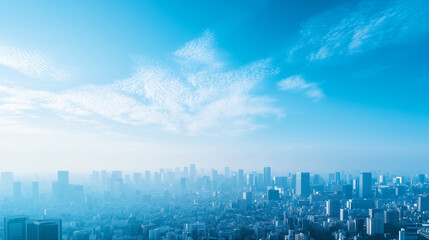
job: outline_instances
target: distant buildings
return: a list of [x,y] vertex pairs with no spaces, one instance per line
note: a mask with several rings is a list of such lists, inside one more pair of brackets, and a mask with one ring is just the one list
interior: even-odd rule
[[309,197],[310,193],[310,173],[306,172],[298,172],[296,175],[296,193],[298,196],[305,197]]
[[267,186],[271,186],[271,167],[264,167],[264,185]]
[[339,218],[340,216],[340,206],[341,208],[340,201],[338,200],[329,200],[327,201],[326,202],[326,212],[327,216],[332,217]]
[[365,173],[361,173],[360,177],[359,188],[359,197],[363,198],[367,198],[372,197],[372,174],[369,172],[363,172]]

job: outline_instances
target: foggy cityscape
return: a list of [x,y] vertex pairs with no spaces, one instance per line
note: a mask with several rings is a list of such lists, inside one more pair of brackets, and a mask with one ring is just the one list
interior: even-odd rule
[[353,174],[342,171],[324,175],[306,172],[289,173],[284,175],[273,175],[270,166],[258,171],[247,172],[243,169],[202,169],[193,164],[180,168],[130,173],[119,171],[94,171],[78,184],[70,182],[70,171],[58,171],[55,181],[18,181],[12,172],[1,172],[1,189],[0,216],[5,218],[1,230],[5,239],[67,239],[80,240],[113,239],[146,239],[153,240],[168,239],[280,239],[296,240],[313,239],[426,239],[429,235],[429,183],[427,174],[419,174],[415,176],[400,176],[367,172]]
[[119,0],[0,0],[0,240],[429,240],[429,0]]

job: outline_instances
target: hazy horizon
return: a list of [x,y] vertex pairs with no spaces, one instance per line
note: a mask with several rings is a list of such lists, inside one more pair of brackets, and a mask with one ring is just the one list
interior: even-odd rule
[[62,169],[77,173],[87,173],[94,169],[137,171],[173,168],[194,163],[199,167],[220,169],[226,166],[256,170],[268,166],[279,172],[307,171],[311,172],[358,171],[381,171],[405,174],[421,173],[429,167],[429,45],[429,5],[427,1],[346,1],[330,0],[305,2],[285,1],[208,2],[200,1],[170,2],[166,1],[120,2],[87,2],[83,5],[75,1],[4,1],[0,2],[0,147],[1,171],[13,171],[19,173],[50,173]]

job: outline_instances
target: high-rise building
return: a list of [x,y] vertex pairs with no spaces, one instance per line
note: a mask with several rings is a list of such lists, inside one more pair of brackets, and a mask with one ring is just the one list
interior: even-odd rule
[[238,187],[242,188],[243,187],[245,186],[245,182],[244,173],[243,169],[239,169],[238,172]]
[[195,164],[190,164],[190,177],[193,182],[196,178],[197,173],[196,166]]
[[133,180],[134,184],[138,185],[141,184],[142,180],[142,173],[138,172],[137,172],[133,174]]
[[250,173],[251,174],[247,174],[247,184],[248,186],[252,186],[256,185],[254,183],[254,174]]
[[384,219],[380,217],[377,217],[373,218],[369,217],[366,222],[367,234],[367,235],[372,236],[384,234]]
[[340,184],[341,182],[341,173],[340,172],[336,172],[335,175],[335,182],[336,184]]
[[58,171],[57,173],[57,177],[58,177],[57,181],[52,183],[54,184],[52,186],[54,196],[58,198],[59,199],[64,199],[66,194],[68,191],[70,186],[69,181],[69,172],[67,171]]
[[361,173],[360,177],[359,188],[359,197],[364,198],[368,198],[372,196],[372,177],[371,172],[363,172],[365,173]]
[[64,186],[65,185],[69,185],[69,171],[58,171],[57,175],[58,177],[58,182],[59,184]]
[[54,219],[52,220],[31,220],[27,221],[26,225],[27,229],[27,239],[25,240],[61,240],[62,238],[62,221],[58,219]]
[[348,209],[340,209],[340,220],[341,220],[343,221],[348,219]]
[[13,185],[13,193],[14,199],[20,199],[21,197],[21,182],[14,182]]
[[307,197],[310,195],[310,173],[308,172],[298,172],[296,175],[296,193],[298,196]]
[[149,232],[149,240],[160,240],[161,238],[159,229],[151,229]]
[[340,201],[338,200],[330,200],[326,201],[326,212],[327,216],[332,217],[340,217],[340,206],[341,208]]
[[417,202],[417,209],[419,212],[428,211],[429,211],[429,196],[419,196]]
[[267,186],[271,186],[271,167],[264,167],[264,185]]
[[4,220],[4,240],[26,240],[26,222],[29,218],[26,216],[14,216],[10,217],[5,217]]
[[269,201],[276,201],[280,200],[280,195],[279,190],[272,188],[273,189],[268,189],[267,192],[267,197]]
[[229,167],[225,167],[224,172],[225,177],[228,178],[230,177],[230,168]]
[[396,210],[386,210],[388,211],[384,211],[384,220],[385,224],[392,224],[394,226],[398,226],[399,224],[399,212]]

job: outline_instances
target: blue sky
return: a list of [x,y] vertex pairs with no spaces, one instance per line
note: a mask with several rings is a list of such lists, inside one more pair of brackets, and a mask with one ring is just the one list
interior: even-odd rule
[[0,1],[0,149],[4,169],[24,172],[35,171],[109,169],[139,170],[175,167],[194,163],[206,169],[228,165],[234,168],[258,169],[271,165],[276,173],[301,170],[324,172],[339,170],[377,170],[415,173],[428,166],[429,152],[429,45],[429,2],[424,0],[408,1],[363,1],[132,1],[128,2],[102,1],[19,1]]

